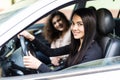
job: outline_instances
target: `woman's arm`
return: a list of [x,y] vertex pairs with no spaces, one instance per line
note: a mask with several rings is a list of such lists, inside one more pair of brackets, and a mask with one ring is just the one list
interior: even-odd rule
[[66,46],[54,49],[52,49],[44,44],[39,40],[36,38],[35,39],[31,41],[38,50],[39,50],[44,54],[50,57],[63,55],[68,54],[69,54],[70,50],[69,45],[66,45]]
[[24,56],[23,59],[24,64],[26,68],[34,69],[41,73],[42,72],[50,72],[54,70],[52,70],[46,65],[39,60],[35,57],[29,52],[29,56]]
[[69,46],[69,45],[59,48],[53,49],[50,48],[44,44],[38,39],[33,35],[26,31],[21,32],[18,36],[19,38],[19,35],[25,36],[24,37],[32,42],[38,50],[39,50],[44,54],[50,57],[54,56],[58,56],[62,55],[69,54],[69,49],[70,51]]

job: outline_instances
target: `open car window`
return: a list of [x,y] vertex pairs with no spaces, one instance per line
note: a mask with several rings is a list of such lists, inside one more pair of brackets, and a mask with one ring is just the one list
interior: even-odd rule
[[[13,61],[13,64],[17,65],[19,67],[24,67],[22,59],[23,54],[20,52],[16,54],[15,52],[21,47],[20,40],[18,38],[17,34],[13,37],[2,46],[1,45],[0,53],[0,57],[1,61],[6,61],[11,60],[8,62],[3,62],[2,66],[1,64],[2,67],[5,66],[10,63],[10,65]],[[26,27],[28,28],[23,29],[29,31],[30,33],[37,37],[39,37],[40,40],[45,44],[49,46],[49,44],[44,38],[42,35],[42,30],[43,28],[46,24],[48,18],[51,13],[51,12],[41,18],[41,16],[39,17],[34,21],[33,22],[33,23],[28,26]],[[2,12],[0,16],[1,16],[1,22],[0,20],[1,24],[2,22],[6,22],[10,18],[14,16],[18,13],[27,8],[28,7],[22,7],[24,8],[20,8],[10,11],[3,15]],[[73,12],[75,5],[76,4],[72,4],[72,5],[65,7],[61,7],[63,8],[57,9],[62,12],[63,12],[68,19],[69,20],[70,20],[72,12]],[[10,75],[15,73],[11,73],[12,72],[14,71],[10,71],[10,73],[8,71],[8,75],[6,73],[6,72],[0,75],[7,77],[6,76],[13,76],[15,75]],[[8,67],[4,67],[5,69]]]

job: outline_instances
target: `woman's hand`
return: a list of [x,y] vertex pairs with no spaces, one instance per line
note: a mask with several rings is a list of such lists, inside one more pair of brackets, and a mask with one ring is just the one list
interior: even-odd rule
[[26,68],[36,69],[40,68],[38,67],[43,63],[36,58],[29,52],[29,56],[24,56],[23,59],[24,64]]
[[25,37],[25,38],[30,40],[31,41],[35,39],[35,37],[27,31],[26,30],[22,32],[18,35],[18,39],[20,35],[21,37],[21,35]]
[[50,57],[51,61],[51,63],[55,66],[59,66],[60,57],[58,56],[56,57]]

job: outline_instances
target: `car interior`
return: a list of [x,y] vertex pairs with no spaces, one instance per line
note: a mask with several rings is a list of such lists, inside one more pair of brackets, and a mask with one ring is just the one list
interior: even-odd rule
[[[96,9],[97,21],[97,35],[96,39],[99,44],[101,47],[103,51],[103,58],[107,58],[116,56],[120,56],[120,9],[116,18],[112,15],[111,11],[106,8],[98,8],[100,9]],[[22,56],[24,56],[19,54],[14,54],[17,49],[22,46],[21,43],[25,43],[22,45],[25,46],[24,44],[28,44],[27,45],[27,47],[32,48],[33,51],[36,50],[30,42],[26,40],[21,38],[20,40],[16,37],[18,36],[14,36],[11,40],[4,45],[0,50],[0,61],[2,62],[1,66],[2,66],[3,71],[1,76],[4,77],[17,76],[21,76],[31,74],[35,74],[38,72],[35,70],[33,70],[25,68],[24,67],[22,60]],[[46,24],[41,21],[43,20],[38,20],[38,21],[31,25],[25,30],[27,30],[31,33],[37,37],[45,44],[49,46],[51,45],[46,41],[42,35],[42,30],[45,25]],[[73,10],[80,8],[85,7],[85,2],[83,1],[84,4],[76,4]],[[48,16],[44,17],[47,18],[47,17]]]

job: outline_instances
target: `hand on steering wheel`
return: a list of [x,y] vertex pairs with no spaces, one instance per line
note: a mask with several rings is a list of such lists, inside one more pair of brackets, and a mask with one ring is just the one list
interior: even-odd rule
[[[30,52],[30,50],[28,50],[28,45],[27,47],[25,39],[21,34],[20,38],[20,42],[23,54],[24,54],[23,60],[24,62],[24,64],[26,68],[37,69],[41,63],[42,62],[38,60],[35,56],[35,54],[32,55]],[[35,53],[34,51],[33,53]]]

